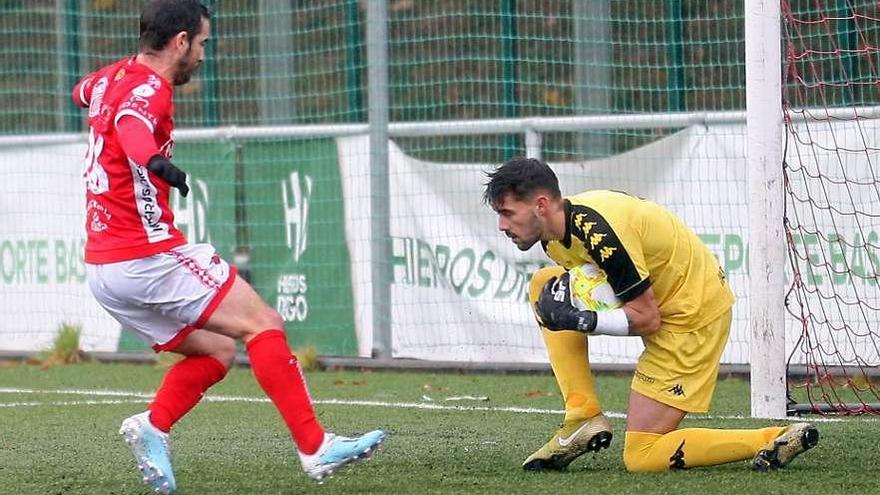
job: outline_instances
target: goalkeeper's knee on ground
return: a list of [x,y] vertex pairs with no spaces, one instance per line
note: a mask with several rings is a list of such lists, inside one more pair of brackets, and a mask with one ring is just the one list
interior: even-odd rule
[[659,472],[666,471],[674,460],[664,455],[657,455],[657,452],[653,452],[653,448],[662,435],[653,433],[635,432],[627,431],[625,437],[625,443],[624,447],[623,458],[627,471],[632,472]]

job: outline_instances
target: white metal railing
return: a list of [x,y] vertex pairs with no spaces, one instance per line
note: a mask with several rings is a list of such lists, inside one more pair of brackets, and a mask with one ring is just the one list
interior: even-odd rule
[[[685,128],[694,125],[714,125],[746,123],[746,111],[714,111],[705,112],[648,113],[642,114],[611,114],[547,117],[531,117],[495,119],[410,122],[391,122],[388,128],[390,137],[413,137],[473,135],[524,134],[527,145],[530,141],[539,143],[542,133],[593,130],[621,130]],[[369,123],[341,123],[336,124],[262,126],[234,126],[181,129],[175,131],[175,140],[180,142],[266,138],[298,138],[335,137],[365,134],[369,133]],[[13,135],[0,136],[0,147],[51,145],[85,142],[87,136],[83,133],[50,133],[46,134]],[[792,120],[827,119],[880,118],[880,106],[849,108],[808,109],[804,112],[791,112]]]
[[[408,122],[394,122],[389,124],[388,129],[390,137],[413,137],[471,135],[524,134],[528,143],[530,134],[586,130],[655,129],[681,128],[696,125],[739,123],[745,122],[745,111],[722,111],[718,112],[706,112],[588,115],[556,117],[532,117],[497,119]],[[211,128],[178,129],[174,135],[176,142],[265,138],[283,138],[338,137],[369,133],[369,123],[344,123],[334,124],[264,126],[230,126]],[[44,134],[0,136],[0,147],[68,144],[85,141],[87,135],[78,133]]]

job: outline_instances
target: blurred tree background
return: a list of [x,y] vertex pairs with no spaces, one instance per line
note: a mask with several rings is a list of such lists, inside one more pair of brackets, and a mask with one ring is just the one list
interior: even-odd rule
[[[391,122],[605,114],[739,110],[745,108],[743,0],[437,0],[388,0]],[[365,28],[366,0],[215,0],[212,40],[204,67],[194,80],[177,91],[177,127],[201,127],[366,122],[368,98]],[[117,0],[0,0],[0,135],[82,131],[82,117],[66,96],[77,79],[95,68],[136,51],[140,2]],[[444,161],[497,161],[508,154],[522,152],[521,136],[471,136],[398,139],[398,145],[422,158]],[[626,151],[672,131],[666,129],[618,130],[545,134],[545,157],[554,160],[596,157]],[[873,41],[877,33],[858,31],[857,18],[804,24],[803,40],[816,36],[818,47],[838,42],[855,46]],[[857,56],[830,55],[816,70],[827,80],[841,80],[860,71],[873,74],[873,61]],[[876,2],[833,0],[831,8],[877,16]],[[875,95],[842,90],[824,95],[824,104],[875,100]],[[798,0],[790,6],[809,18],[814,2]],[[814,14],[820,22],[826,12]]]

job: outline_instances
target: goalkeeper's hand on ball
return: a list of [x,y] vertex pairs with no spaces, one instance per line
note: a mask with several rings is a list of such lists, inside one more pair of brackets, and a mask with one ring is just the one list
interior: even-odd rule
[[535,304],[535,308],[540,324],[549,330],[574,330],[592,334],[596,327],[597,317],[596,312],[588,310],[579,310],[571,304],[570,291],[571,287],[569,273],[567,272],[558,277],[553,277],[545,284],[539,297]]

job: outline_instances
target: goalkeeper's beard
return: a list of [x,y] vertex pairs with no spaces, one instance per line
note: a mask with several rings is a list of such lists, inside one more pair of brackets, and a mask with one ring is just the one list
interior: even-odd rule
[[523,251],[527,251],[536,243],[540,240],[540,236],[536,236],[529,238],[525,238],[518,236],[514,235],[513,237],[510,237],[512,242],[516,245],[519,250]]
[[532,235],[519,235],[511,232],[507,232],[508,236],[520,251],[527,251],[536,243],[541,239],[542,231],[539,224],[533,223],[531,226]]

